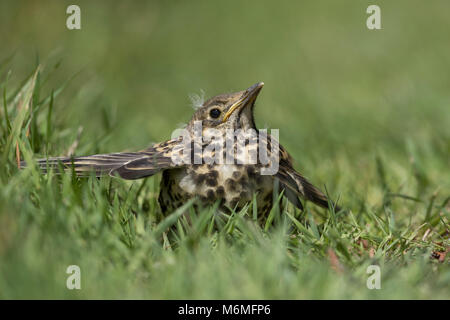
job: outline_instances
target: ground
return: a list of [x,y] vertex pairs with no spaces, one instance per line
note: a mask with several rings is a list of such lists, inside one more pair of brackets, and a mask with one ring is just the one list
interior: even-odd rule
[[[450,298],[449,237],[450,191],[450,98],[448,92],[450,81],[449,2],[377,1],[381,9],[382,30],[368,30],[365,24],[368,1],[290,3],[282,1],[253,4],[239,1],[145,2],[137,4],[79,1],[83,29],[70,31],[65,26],[67,2],[49,2],[44,6],[34,1],[0,3],[0,87],[2,95],[0,120],[0,298],[172,298],[295,299],[328,298],[363,299]],[[42,176],[33,167],[18,171],[17,156],[29,161],[38,157],[65,155],[71,150],[78,155],[142,149],[152,143],[168,139],[181,122],[187,122],[192,112],[187,94],[204,92],[207,96],[244,89],[258,81],[266,82],[255,109],[257,126],[280,129],[280,141],[295,159],[295,167],[345,208],[339,214],[307,204],[304,213],[290,206],[283,213],[275,205],[268,223],[262,226],[253,221],[254,206],[227,216],[215,216],[213,208],[190,212],[190,225],[179,210],[162,219],[157,200],[160,176],[132,182],[115,179],[75,179],[70,176]],[[81,267],[81,290],[67,290],[67,269],[71,264]],[[368,289],[370,265],[379,266],[381,289]]]

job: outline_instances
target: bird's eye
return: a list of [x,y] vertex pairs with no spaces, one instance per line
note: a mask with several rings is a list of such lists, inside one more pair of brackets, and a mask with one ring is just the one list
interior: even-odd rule
[[213,118],[218,118],[220,116],[221,112],[219,109],[215,108],[213,109],[211,109],[210,112],[210,116]]

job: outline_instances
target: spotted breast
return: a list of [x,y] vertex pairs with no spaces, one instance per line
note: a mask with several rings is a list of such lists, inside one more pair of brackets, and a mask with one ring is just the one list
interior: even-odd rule
[[269,176],[260,175],[257,167],[250,165],[222,164],[211,165],[205,164],[194,165],[187,168],[164,171],[161,183],[159,202],[163,211],[171,211],[180,206],[189,199],[196,197],[200,200],[203,205],[210,205],[219,200],[221,209],[226,210],[233,209],[238,210],[253,199],[253,195],[255,192],[259,216],[268,211],[272,205],[274,183],[274,179]]

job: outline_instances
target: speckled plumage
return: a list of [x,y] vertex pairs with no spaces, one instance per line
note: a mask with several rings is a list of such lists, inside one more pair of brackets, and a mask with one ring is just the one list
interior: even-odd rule
[[[182,136],[156,144],[149,148],[139,152],[109,154],[70,158],[53,158],[38,160],[39,166],[43,169],[65,167],[82,176],[94,172],[98,177],[107,174],[128,179],[144,178],[162,171],[159,202],[163,212],[171,212],[193,197],[197,198],[200,205],[209,205],[219,201],[221,210],[239,209],[256,197],[259,215],[264,216],[269,212],[272,206],[275,190],[283,193],[297,208],[304,209],[298,197],[309,200],[323,207],[330,206],[327,197],[293,168],[292,159],[283,147],[272,137],[258,137],[258,142],[266,143],[269,151],[278,150],[278,170],[272,175],[261,175],[262,169],[269,167],[270,163],[253,162],[240,164],[236,160],[232,163],[210,162],[217,155],[215,150],[208,149],[208,144],[202,141],[200,147],[202,158],[199,164],[186,161],[178,162],[174,161],[174,155],[184,160],[195,155],[194,143],[190,144],[191,151],[183,154],[179,147],[182,140]],[[228,130],[258,130],[255,125],[253,113],[254,104],[263,84],[258,83],[248,89],[234,93],[218,95],[206,101],[195,112],[185,131],[194,141],[197,134],[195,124],[201,123],[202,133],[209,129],[214,129],[223,134]],[[245,141],[245,149],[233,147],[236,152],[233,156],[235,160],[239,158],[243,151],[250,151],[254,148],[258,148],[259,144],[252,144]],[[223,144],[222,148],[225,158],[227,150]]]

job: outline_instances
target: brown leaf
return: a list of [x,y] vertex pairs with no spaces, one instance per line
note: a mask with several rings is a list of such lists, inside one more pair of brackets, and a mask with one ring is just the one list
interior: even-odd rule
[[339,260],[335,252],[330,248],[329,247],[327,254],[328,252],[328,258],[332,269],[337,272],[340,273],[344,272],[343,271],[343,268],[339,261]]

